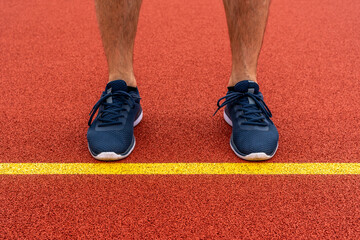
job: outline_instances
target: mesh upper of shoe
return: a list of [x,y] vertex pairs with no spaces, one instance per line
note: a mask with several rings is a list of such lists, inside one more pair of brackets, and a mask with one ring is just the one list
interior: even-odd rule
[[[260,109],[260,107],[255,104],[254,99],[247,96],[244,97],[234,102],[227,104],[225,112],[232,121],[233,128],[231,141],[236,150],[242,154],[247,155],[253,153],[265,152],[268,156],[273,154],[277,147],[279,136],[276,127],[270,119],[271,113],[264,112],[267,108],[263,108],[262,112],[260,113],[249,114],[251,118],[262,117],[263,119],[258,121],[263,125],[249,124],[245,124],[247,116],[243,115],[242,104],[247,107],[256,108]],[[262,104],[263,96],[259,90],[259,86],[254,82],[250,81],[242,81],[237,84],[231,90],[235,92],[255,94],[258,99],[261,99],[260,104]]]
[[[114,152],[118,154],[122,154],[130,149],[134,140],[133,128],[133,124],[138,114],[140,110],[141,112],[139,92],[136,90],[129,91],[127,86],[125,82],[121,80],[117,80],[109,83],[106,88],[104,94],[113,93],[120,91],[126,91],[131,96],[135,99],[133,108],[125,107],[130,110],[125,114],[121,114],[121,121],[115,124],[102,126],[99,115],[101,115],[101,106],[97,116],[92,123],[89,128],[87,133],[87,137],[90,150],[95,154],[98,154],[102,152]],[[115,99],[106,100],[107,104]],[[124,120],[124,116],[126,117]]]

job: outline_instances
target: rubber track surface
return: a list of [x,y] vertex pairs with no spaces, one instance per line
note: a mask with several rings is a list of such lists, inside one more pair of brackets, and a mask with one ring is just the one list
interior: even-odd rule
[[[341,238],[358,239],[360,235],[359,176],[218,176],[208,175],[186,176],[114,176],[90,175],[89,176],[0,176],[0,237],[7,238],[51,239],[84,237],[93,238],[228,238]],[[107,71],[92,1],[38,0],[0,1],[1,86],[0,91],[0,162],[96,162],[87,151],[86,136],[88,114],[104,89]],[[360,92],[360,23],[359,18],[360,2],[355,0],[273,0],[262,51],[259,61],[259,82],[280,134],[280,147],[272,162],[360,162]],[[128,163],[207,162],[241,162],[229,148],[230,129],[219,114],[213,117],[217,99],[224,96],[231,66],[229,42],[224,12],[221,1],[211,0],[186,1],[144,0],[135,47],[135,72],[143,100],[144,120],[135,130],[137,145],[132,155],[124,161]]]
[[[1,74],[2,82],[0,103],[2,116],[0,120],[2,134],[0,152],[0,161],[13,162],[93,162],[85,142],[88,114],[105,87],[107,70],[92,2],[76,1],[2,1],[1,6]],[[272,3],[263,49],[259,62],[259,81],[267,103],[272,111],[281,136],[279,151],[273,161],[280,162],[344,162],[359,161],[360,117],[359,45],[360,41],[359,0],[319,0],[315,3],[307,1],[277,0]],[[230,71],[230,51],[224,12],[221,1],[164,1],[147,0],[143,3],[135,49],[135,70],[143,100],[144,120],[136,129],[137,147],[127,162],[232,162],[238,160],[229,148],[230,127],[222,120],[222,114],[212,115],[216,109],[216,100],[226,93],[226,86]]]

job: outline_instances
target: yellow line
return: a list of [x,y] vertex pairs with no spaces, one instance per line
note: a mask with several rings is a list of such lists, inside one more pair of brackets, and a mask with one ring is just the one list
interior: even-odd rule
[[0,163],[0,175],[36,174],[114,174],[118,175],[131,174],[190,174],[253,174],[267,175],[288,174],[328,174],[332,175],[336,174],[360,174],[360,163]]

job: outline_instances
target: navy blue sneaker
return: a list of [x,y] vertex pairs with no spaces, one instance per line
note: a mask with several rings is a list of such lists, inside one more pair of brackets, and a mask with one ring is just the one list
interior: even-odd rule
[[259,90],[258,84],[252,81],[245,80],[237,83],[234,87],[229,87],[226,96],[220,98],[217,104],[218,108],[215,113],[222,107],[226,106],[224,113],[224,120],[233,128],[230,142],[230,146],[237,156],[245,160],[256,161],[266,160],[273,157],[278,147],[278,141],[279,137],[278,132],[274,124],[270,119],[273,116],[263,100],[263,96]]
[[[123,159],[129,155],[133,150],[135,146],[135,138],[133,132],[134,127],[141,121],[143,114],[140,104],[140,96],[137,88],[129,87],[127,86],[125,81],[121,80],[116,80],[108,83],[100,99],[93,108],[90,114],[91,115],[88,124],[90,126],[87,133],[88,147],[91,154],[95,159],[109,161]],[[98,113],[93,122],[92,119],[98,109]]]

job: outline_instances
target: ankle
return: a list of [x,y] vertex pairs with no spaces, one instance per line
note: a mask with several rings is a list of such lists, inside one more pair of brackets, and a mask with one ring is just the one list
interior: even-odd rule
[[253,81],[257,83],[256,74],[232,74],[230,77],[228,84],[228,87],[232,87],[236,85],[236,83],[237,83],[244,80],[248,80]]
[[126,82],[127,86],[132,87],[137,87],[137,85],[135,77],[133,73],[128,74],[122,73],[111,73],[113,74],[109,74],[109,78],[108,82],[110,82],[116,80],[124,80]]

